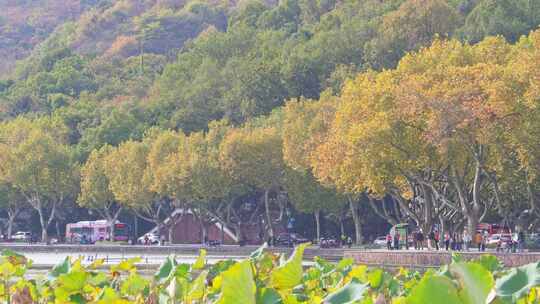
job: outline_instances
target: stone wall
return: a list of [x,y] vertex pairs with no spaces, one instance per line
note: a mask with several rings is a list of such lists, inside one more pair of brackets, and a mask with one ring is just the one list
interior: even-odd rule
[[[378,251],[346,250],[343,256],[353,258],[357,263],[385,267],[397,267],[422,268],[437,267],[451,263],[451,253],[444,251]],[[512,267],[540,261],[540,253],[536,252],[532,253],[498,253],[492,252],[488,253],[468,252],[459,252],[465,260],[475,259],[484,254],[491,254],[496,256],[507,266]]]

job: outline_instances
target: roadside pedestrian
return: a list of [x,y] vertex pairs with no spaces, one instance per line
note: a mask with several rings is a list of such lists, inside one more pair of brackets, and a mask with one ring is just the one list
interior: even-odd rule
[[347,239],[348,248],[351,248],[352,247],[352,243],[353,243],[352,239],[349,235]]
[[513,244],[512,238],[511,238],[503,243],[504,247],[506,253],[510,253],[512,252]]
[[511,249],[513,253],[517,252],[518,242],[518,233],[516,232],[515,231],[512,235],[512,242],[511,247],[512,247]]
[[447,232],[445,232],[444,236],[445,250],[447,251],[449,250],[450,240],[450,234]]
[[418,232],[418,242],[419,250],[423,250],[424,248],[424,236],[423,231],[421,228]]
[[438,251],[439,249],[440,235],[438,231],[439,230],[435,230],[434,237],[434,241],[436,250]]
[[485,251],[486,249],[486,247],[488,242],[488,238],[489,236],[487,230],[484,230],[482,237],[481,247],[481,251]]
[[524,251],[525,243],[525,235],[523,231],[519,231],[518,234],[518,250],[519,252],[523,252]]
[[386,236],[387,249],[390,250],[392,250],[392,237],[390,233],[389,232]]
[[399,250],[400,233],[399,232],[396,228],[394,238],[394,248],[395,250]]
[[464,229],[462,237],[464,247],[464,251],[468,251],[469,250],[469,246],[471,241],[471,237],[467,229]]
[[482,245],[482,236],[480,232],[478,230],[475,236],[475,242],[477,245],[478,251],[481,251]]
[[502,238],[500,238],[497,243],[496,246],[496,252],[501,252],[502,250],[503,243],[502,242]]

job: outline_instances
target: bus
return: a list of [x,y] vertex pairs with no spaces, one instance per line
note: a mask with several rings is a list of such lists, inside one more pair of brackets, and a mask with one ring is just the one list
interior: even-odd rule
[[[86,243],[93,243],[97,241],[111,241],[110,226],[107,220],[98,220],[94,221],[81,221],[74,223],[70,223],[66,225],[66,242],[77,243],[85,242]],[[127,241],[129,237],[129,227],[127,224],[117,221],[114,226],[114,241]]]
[[486,232],[490,235],[499,234],[509,234],[511,233],[511,229],[506,225],[498,224],[480,223],[478,224],[477,225],[477,232],[483,233],[483,231],[488,231]]

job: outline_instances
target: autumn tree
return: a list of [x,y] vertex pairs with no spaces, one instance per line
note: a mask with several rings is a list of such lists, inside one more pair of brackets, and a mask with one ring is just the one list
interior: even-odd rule
[[106,173],[106,158],[112,150],[111,146],[105,146],[97,150],[92,151],[86,162],[81,169],[81,187],[77,202],[81,206],[96,211],[101,216],[106,219],[109,225],[111,241],[114,241],[114,232],[115,224],[123,207],[117,202],[114,195],[109,186],[109,179]]
[[224,170],[236,180],[256,188],[264,192],[264,205],[266,217],[266,227],[269,238],[274,238],[273,220],[271,214],[271,209],[269,197],[270,193],[277,190],[282,183],[284,168],[282,149],[282,141],[281,136],[277,127],[257,127],[246,125],[245,127],[230,130],[220,146],[220,162]]
[[[200,219],[202,231],[201,241],[205,239],[208,224],[222,218],[219,214],[222,209],[228,208],[228,199],[231,186],[231,180],[221,168],[219,161],[219,145],[225,135],[226,129],[222,123],[214,123],[208,132],[196,132],[187,136],[180,132],[168,131],[159,132],[151,142],[148,157],[148,166],[147,174],[152,181],[151,188],[160,195],[171,199],[176,207],[182,208],[184,212],[190,211]],[[182,219],[182,215],[169,221],[169,233],[172,234],[172,228]]]
[[42,241],[48,241],[48,235],[47,230],[55,218],[55,213],[68,198],[77,192],[78,176],[78,167],[69,148],[66,144],[66,129],[63,124],[51,118],[46,117],[33,121],[21,118],[1,125],[1,138],[2,160],[1,165],[2,179],[7,182],[22,195],[29,204],[38,212],[42,233]]
[[147,164],[148,146],[146,142],[126,141],[116,148],[112,149],[105,159],[106,168],[105,171],[109,181],[109,187],[115,198],[119,203],[135,212],[139,217],[156,224],[159,234],[170,207],[169,200],[156,194],[150,186],[151,181],[147,174],[148,162]]
[[[435,41],[431,47],[406,56],[395,70],[363,73],[345,85],[324,140],[310,147],[310,138],[297,140],[290,135],[285,144],[297,141],[285,155],[300,155],[298,164],[306,165],[304,156],[317,178],[350,193],[368,192],[370,198],[383,200],[390,195],[401,213],[414,220],[427,231],[435,221],[451,230],[466,223],[469,231],[475,231],[477,225],[496,204],[501,204],[499,182],[512,173],[497,168],[497,159],[508,159],[498,147],[518,140],[523,144],[521,151],[529,156],[520,158],[524,161],[535,158],[528,146],[536,143],[531,137],[530,121],[536,121],[530,115],[537,115],[528,96],[536,91],[528,89],[529,75],[518,76],[507,71],[520,69],[507,68],[512,51],[503,39],[491,38],[473,46],[455,41]],[[292,135],[304,119],[301,113],[292,112],[290,125],[284,129]],[[506,130],[530,130],[518,137]],[[517,117],[526,117],[527,124],[519,127]],[[316,115],[307,113],[308,121]],[[528,53],[526,57],[529,61],[534,54]],[[524,90],[509,89],[519,87]]]
[[283,152],[285,162],[294,169],[306,172],[313,170],[319,182],[329,187],[335,187],[346,196],[355,229],[355,240],[359,245],[362,241],[362,217],[359,212],[358,199],[363,190],[359,190],[345,187],[337,177],[342,167],[338,163],[345,158],[345,150],[336,146],[327,151],[318,150],[328,147],[336,141],[337,137],[332,137],[330,133],[339,99],[333,96],[328,92],[324,92],[319,101],[307,100],[291,101],[287,103],[284,112],[283,140],[284,144]]
[[370,59],[369,61],[372,67],[379,69],[393,67],[407,52],[414,51],[430,44],[436,36],[447,37],[451,36],[460,23],[458,13],[446,1],[440,0],[407,0],[402,3],[399,8],[385,15],[378,27],[378,35],[370,42],[366,44],[366,52]]
[[11,239],[12,234],[13,230],[13,225],[15,221],[23,209],[28,206],[25,202],[25,198],[14,188],[10,184],[6,182],[0,182],[0,208],[7,213],[7,225],[5,234],[7,239]]
[[304,213],[313,214],[316,226],[316,235],[317,243],[321,239],[321,213],[328,212],[340,210],[346,205],[347,201],[345,197],[337,193],[332,189],[325,188],[319,183],[315,179],[309,171],[300,171],[289,168],[285,170],[285,187],[290,201],[296,210]]

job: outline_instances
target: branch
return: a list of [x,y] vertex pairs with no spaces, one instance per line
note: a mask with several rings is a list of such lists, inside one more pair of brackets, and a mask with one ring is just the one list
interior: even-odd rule
[[123,208],[121,207],[119,207],[115,213],[112,220],[114,221],[112,222],[115,222]]
[[[397,224],[392,218],[387,216],[386,214],[382,214],[380,210],[378,208],[376,204],[374,199],[369,195],[367,195],[369,203],[373,211],[380,217],[384,219],[393,225]],[[384,202],[383,203],[384,205]]]
[[54,201],[50,216],[47,222],[47,227],[49,227],[52,222],[53,218],[54,219],[56,211],[56,207],[57,203],[55,202]]
[[422,223],[416,213],[411,210],[406,204],[402,197],[401,196],[397,191],[393,190],[394,194],[392,195],[391,195],[398,203],[402,209],[406,211],[407,215],[409,216],[418,223]]
[[142,219],[147,221],[150,222],[155,223],[155,221],[153,217],[148,217],[142,214],[136,209],[133,210],[136,215]]
[[[258,214],[260,206],[262,205],[260,204],[256,204],[255,210],[253,212],[249,218],[248,223],[252,223],[256,215]],[[242,218],[238,217],[240,221],[242,220],[240,219]],[[234,209],[233,210],[234,212]],[[236,215],[236,212],[235,213]]]
[[473,185],[473,204],[475,208],[479,208],[479,193],[482,181],[482,175],[481,164],[479,160],[477,160],[475,168],[475,173]]
[[453,169],[454,173],[450,175],[450,179],[454,185],[458,195],[459,201],[461,205],[463,210],[468,214],[471,212],[470,207],[468,204],[463,192],[462,186],[457,175],[457,173],[455,169],[454,170]]
[[479,221],[482,221],[486,215],[488,210],[489,210],[492,204],[493,204],[494,198],[492,198],[490,202],[489,203],[489,204],[484,205],[484,209],[482,214],[479,218]]

